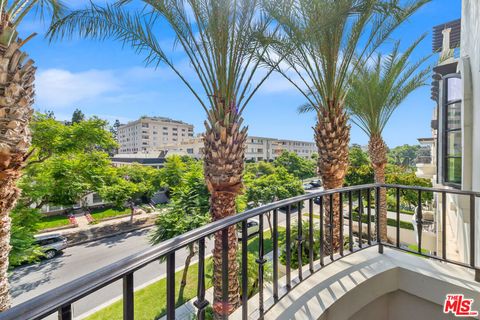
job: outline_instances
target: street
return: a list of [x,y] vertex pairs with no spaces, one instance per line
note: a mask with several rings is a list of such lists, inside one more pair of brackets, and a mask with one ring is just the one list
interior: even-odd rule
[[[13,305],[17,305],[32,298],[114,262],[150,247],[148,240],[148,235],[151,229],[144,229],[80,245],[67,248],[64,253],[50,260],[44,260],[40,263],[19,267],[13,270],[10,275],[11,292],[13,300]],[[73,304],[73,315],[77,317],[88,312],[97,307],[109,302],[122,294],[122,281],[117,281],[98,291],[93,293]],[[164,263],[154,262],[134,273],[134,284],[136,288],[149,283],[165,275],[166,268]],[[186,250],[176,253],[176,267],[182,267],[186,256]],[[214,241],[207,239],[206,254],[210,254]],[[286,216],[280,212],[278,218],[279,224],[283,224]],[[264,219],[264,229],[268,229],[268,222]],[[56,319],[56,315],[48,318],[49,319]],[[297,214],[292,214],[293,219]]]

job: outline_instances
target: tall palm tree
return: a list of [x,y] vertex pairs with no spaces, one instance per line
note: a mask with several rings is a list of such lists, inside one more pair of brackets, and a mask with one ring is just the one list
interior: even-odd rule
[[[374,58],[372,63],[365,61],[359,64],[357,71],[351,79],[346,105],[352,121],[362,129],[369,137],[368,152],[373,166],[376,183],[385,183],[385,167],[387,163],[387,147],[382,137],[382,132],[396,109],[414,90],[426,84],[430,71],[429,67],[423,68],[424,63],[429,57],[425,57],[412,64],[410,60],[412,53],[424,37],[423,35],[402,53],[399,50],[400,43],[396,42],[391,53],[386,56],[379,54]],[[385,187],[380,189],[380,236],[383,241],[387,241],[387,216],[386,193]]]
[[[146,62],[155,66],[163,62],[180,78],[197,100],[207,115],[204,138],[204,172],[206,183],[211,195],[211,214],[214,221],[236,214],[235,199],[243,190],[242,176],[244,165],[244,151],[247,132],[247,127],[243,125],[242,114],[251,98],[273,69],[268,70],[257,76],[260,64],[259,58],[268,50],[257,41],[260,35],[267,31],[269,20],[258,11],[259,0],[163,0],[159,1],[143,0],[145,6],[140,12],[123,6],[131,1],[123,0],[114,4],[101,7],[95,5],[69,13],[51,28],[50,35],[52,39],[70,37],[75,34],[85,37],[101,39],[112,37],[134,48],[137,52],[146,54]],[[240,305],[238,274],[238,266],[236,260],[237,245],[236,226],[228,227],[228,303],[222,297],[221,270],[222,254],[222,238],[220,233],[215,235],[213,255],[214,265],[214,310],[217,317],[230,313]],[[174,31],[176,43],[182,48],[195,72],[195,79],[199,84],[192,82],[167,55],[158,40],[157,35],[165,29],[165,23]]]
[[20,194],[19,190],[16,186],[16,182],[20,177],[22,169],[29,154],[28,150],[30,146],[30,132],[28,127],[33,111],[34,84],[33,83],[36,69],[34,63],[21,48],[36,34],[28,35],[24,40],[20,39],[17,30],[27,14],[36,8],[42,13],[53,13],[53,17],[57,17],[61,13],[63,6],[59,0],[18,0],[12,1],[0,0],[0,312],[10,308],[9,286],[7,277],[8,263],[8,258],[10,250],[10,239],[11,221],[9,213],[14,206]]
[[[381,45],[398,26],[429,0],[414,0],[404,5],[399,4],[406,2],[397,0],[293,0],[279,1],[268,4],[266,9],[282,28],[282,32],[272,46],[274,54],[268,55],[266,63],[273,67],[278,61],[276,57],[281,56],[284,60],[276,69],[300,91],[308,102],[299,108],[300,112],[314,111],[318,118],[313,132],[318,149],[318,173],[323,181],[325,189],[332,189],[342,187],[348,164],[348,152],[350,137],[350,128],[345,108],[345,100],[350,76],[355,73],[358,64],[354,59],[355,55],[362,58],[368,57]],[[327,212],[333,211],[333,222],[327,214],[326,225],[333,225],[333,251],[340,247],[340,207],[338,194],[333,198],[333,209],[326,203]],[[325,235],[330,238],[329,227]],[[325,249],[330,250],[329,242]]]

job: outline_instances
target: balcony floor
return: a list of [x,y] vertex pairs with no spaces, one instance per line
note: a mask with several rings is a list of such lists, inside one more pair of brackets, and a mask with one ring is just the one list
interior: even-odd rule
[[[387,294],[400,291],[420,298],[438,307],[434,318],[439,319],[438,315],[443,316],[441,307],[444,302],[446,294],[453,293],[462,293],[467,297],[475,299],[473,310],[480,310],[480,283],[475,282],[473,270],[417,256],[392,249],[384,248],[384,254],[378,254],[378,247],[371,247],[329,264],[306,279],[294,288],[265,314],[265,319],[318,319],[327,320],[356,319],[357,313],[364,307]],[[258,318],[258,297],[253,297],[249,302],[250,318]],[[418,311],[408,309],[401,312],[403,319],[417,319],[420,314]],[[265,300],[272,296],[271,287],[265,287]],[[292,270],[292,278],[298,274],[297,270]],[[235,313],[233,319],[237,319],[240,314]]]

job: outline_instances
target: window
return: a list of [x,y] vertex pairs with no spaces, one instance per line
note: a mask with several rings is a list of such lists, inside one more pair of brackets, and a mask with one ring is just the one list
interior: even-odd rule
[[456,74],[445,76],[444,80],[443,119],[443,158],[444,162],[443,169],[444,170],[443,179],[445,184],[449,184],[457,187],[461,185],[462,171],[462,139],[461,116],[461,106],[462,102],[461,98],[462,92],[462,85],[460,76]]

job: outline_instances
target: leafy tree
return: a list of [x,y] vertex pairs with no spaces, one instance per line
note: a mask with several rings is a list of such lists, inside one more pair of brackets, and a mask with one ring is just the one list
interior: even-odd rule
[[115,140],[117,140],[118,136],[118,129],[121,125],[119,120],[117,118],[114,123],[110,129],[110,131]]
[[[173,189],[169,210],[159,216],[156,221],[156,227],[151,236],[151,243],[156,244],[202,226],[210,221],[209,210],[210,210],[209,199],[209,194],[204,181],[202,168],[200,162],[193,162],[186,169],[181,178],[181,183]],[[196,245],[192,244],[188,246],[189,253],[186,258],[183,271],[179,292],[179,301],[183,301],[183,295],[187,280],[188,269],[197,249]]]
[[286,169],[289,173],[302,180],[316,176],[316,164],[312,160],[308,160],[303,158],[299,156],[294,152],[283,151],[281,155],[274,160],[274,165],[278,167],[282,167]]
[[10,267],[14,267],[26,262],[32,262],[36,261],[43,256],[43,251],[35,243],[35,239],[33,235],[37,232],[37,224],[40,220],[41,215],[38,209],[21,206],[17,206],[11,211],[12,222],[12,226],[10,244],[12,248],[9,254]]
[[35,258],[38,247],[32,246],[37,220],[33,210],[25,209],[32,206],[37,213],[41,207],[47,203],[57,205],[70,205],[77,202],[85,195],[91,192],[99,191],[114,178],[114,170],[106,153],[101,151],[115,144],[110,133],[106,130],[105,121],[96,118],[88,119],[79,123],[68,126],[47,115],[36,114],[30,124],[32,135],[32,142],[31,155],[26,164],[22,177],[18,183],[18,187],[23,191],[12,216],[13,220],[11,244],[12,248],[12,256],[10,260],[16,263],[23,260],[29,261]]
[[[389,165],[387,166],[386,181],[389,184],[395,184],[411,186],[432,187],[432,182],[428,179],[422,178],[418,178],[414,172],[408,171],[404,168],[400,166]],[[409,207],[416,206],[418,205],[418,192],[413,190],[401,190],[401,194],[402,200],[406,202]],[[422,192],[422,203],[433,200],[433,192]],[[389,189],[388,192],[389,196],[395,197],[395,189]]]
[[164,185],[169,191],[169,196],[171,191],[181,184],[183,176],[187,167],[185,163],[179,155],[173,155],[166,158],[165,164],[160,173],[161,179]]
[[257,178],[265,175],[269,175],[274,173],[276,168],[275,167],[272,163],[263,161],[258,162],[246,164],[245,169],[244,176],[248,176],[253,178]]
[[353,186],[365,184],[369,184],[374,182],[374,172],[372,167],[370,164],[366,164],[355,167],[349,167],[345,179],[345,186]]
[[[377,0],[342,0],[296,1],[292,0],[280,3],[276,1],[267,2],[267,11],[280,25],[282,32],[272,46],[273,58],[266,61],[267,65],[276,65],[279,56],[285,68],[275,68],[301,92],[308,102],[300,108],[301,112],[313,111],[317,116],[317,122],[314,128],[315,139],[318,149],[318,172],[326,189],[342,188],[348,167],[348,147],[350,139],[350,128],[345,107],[345,102],[351,76],[355,74],[361,60],[366,60],[391,34],[399,25],[429,0],[410,1],[406,5],[400,0],[387,1]],[[334,238],[332,246],[335,251],[340,247],[339,231],[340,207],[338,195],[334,200],[334,221],[326,220],[326,224],[334,224]]]
[[[267,175],[255,176],[253,174],[245,176],[246,191],[245,192],[247,203],[252,203],[257,206],[303,194],[304,192],[301,181],[296,177],[288,172],[284,167],[276,167],[273,173]],[[272,228],[270,216],[270,211],[267,215],[270,230],[272,233]]]
[[100,194],[103,199],[112,202],[117,206],[122,207],[127,203],[130,205],[131,213],[130,221],[133,222],[133,216],[135,212],[134,203],[140,201],[145,202],[149,202],[154,193],[159,189],[160,184],[158,170],[147,166],[143,166],[139,164],[126,165],[115,169],[114,178],[109,184],[100,189]]
[[406,144],[404,145],[396,147],[388,151],[388,163],[400,166],[409,167],[414,166],[415,161],[418,156],[418,153],[420,149],[420,145],[410,145]]
[[85,120],[85,116],[81,110],[77,108],[73,113],[72,116],[71,124],[76,124],[81,122]]
[[[128,0],[120,0],[102,7],[92,4],[84,9],[75,10],[53,25],[49,32],[51,39],[71,37],[74,33],[84,37],[103,40],[107,37],[111,37],[131,47],[137,52],[146,55],[145,62],[157,66],[163,62],[177,75],[195,97],[206,114],[204,141],[204,169],[207,186],[211,194],[211,216],[216,220],[236,213],[235,197],[242,191],[242,176],[245,156],[243,147],[247,136],[247,127],[243,126],[242,115],[248,103],[261,85],[274,69],[270,68],[263,74],[259,75],[260,59],[268,54],[268,50],[262,47],[258,39],[269,30],[270,20],[258,12],[259,2],[255,0],[245,0],[241,1],[221,0],[178,1],[174,0],[157,1],[143,0],[144,6],[135,6],[137,10],[123,6],[132,2]],[[237,261],[229,261],[228,271],[230,288],[227,302],[223,301],[221,281],[217,276],[221,274],[221,234],[217,234],[213,253],[215,266],[214,297],[213,307],[217,317],[233,312],[240,304],[238,280],[236,276],[238,269]],[[166,30],[169,36],[174,35],[176,42],[186,53],[195,78],[201,83],[196,86],[163,49],[157,36]],[[229,255],[234,257],[237,250],[236,242],[232,240],[229,244]],[[230,239],[234,239],[236,235],[236,227],[229,227]]]
[[[304,221],[302,224],[302,238],[304,239],[302,247],[302,266],[307,264],[309,261],[310,247],[310,243],[309,234],[310,236],[309,223]],[[313,256],[314,260],[319,259],[320,247],[320,231],[318,226],[314,225],[313,230]],[[298,268],[298,241],[291,241],[289,251],[290,249],[291,261],[290,259],[292,269]],[[286,246],[286,240],[283,236],[279,242],[281,252],[280,259],[281,263],[285,265],[286,263],[286,253],[288,249]],[[298,226],[296,225],[291,227],[291,239],[298,239]]]
[[41,13],[41,20],[47,15],[52,17],[52,21],[60,17],[64,8],[60,0],[17,0],[13,1],[1,0],[0,6],[0,58],[2,66],[0,74],[0,194],[0,312],[10,308],[11,302],[7,275],[10,246],[11,219],[9,215],[19,197],[20,193],[16,185],[29,154],[30,140],[30,133],[28,126],[32,116],[35,92],[34,83],[36,69],[34,61],[30,59],[27,52],[21,50],[37,33],[19,35],[25,17],[36,11]]
[[367,153],[363,151],[359,145],[354,144],[350,147],[349,152],[349,166],[352,167],[360,167],[364,165],[370,165],[370,161]]

